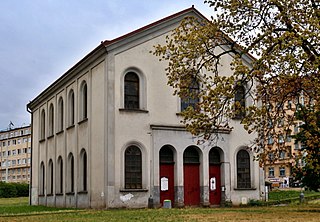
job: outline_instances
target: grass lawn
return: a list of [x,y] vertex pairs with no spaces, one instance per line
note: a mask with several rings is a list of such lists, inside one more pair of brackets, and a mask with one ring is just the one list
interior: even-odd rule
[[311,203],[301,205],[297,204],[293,204],[288,206],[249,207],[217,208],[195,208],[173,209],[139,209],[135,210],[131,209],[101,210],[87,210],[65,209],[51,208],[40,206],[28,206],[28,198],[12,198],[10,199],[0,199],[0,221],[30,221],[34,222],[41,221],[51,222],[58,221],[73,221],[77,222],[82,221],[152,221],[156,222],[161,221],[225,221],[239,221],[243,222],[248,221],[278,222],[297,221],[297,222],[320,221],[320,204],[318,200]]

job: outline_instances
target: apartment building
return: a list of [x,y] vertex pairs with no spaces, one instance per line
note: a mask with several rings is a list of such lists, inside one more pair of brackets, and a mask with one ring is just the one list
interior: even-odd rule
[[31,128],[29,124],[28,126],[18,127],[14,128],[10,127],[8,129],[0,131],[0,180],[6,182],[29,183],[30,179],[31,167]]
[[[290,100],[284,103],[281,108],[285,113],[282,118],[279,118],[277,122],[271,123],[270,121],[268,128],[272,128],[275,123],[275,131],[276,135],[271,136],[266,133],[265,148],[269,150],[269,153],[264,164],[265,180],[271,182],[273,187],[278,187],[283,188],[294,187],[298,186],[298,182],[294,180],[292,169],[296,164],[300,165],[304,164],[298,158],[300,152],[304,145],[299,142],[296,142],[293,136],[299,132],[299,126],[304,123],[301,121],[295,120],[294,123],[289,125],[287,118],[291,115],[292,116],[300,106],[304,106],[306,102],[314,102],[311,100],[306,100],[305,95],[301,95],[293,100]],[[270,112],[275,112],[274,108],[278,105],[275,105]],[[265,130],[268,132],[268,129]]]

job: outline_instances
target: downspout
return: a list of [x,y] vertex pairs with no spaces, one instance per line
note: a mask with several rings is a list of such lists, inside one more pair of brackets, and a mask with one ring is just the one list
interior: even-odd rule
[[31,110],[29,108],[27,104],[26,109],[26,111],[30,113],[31,115],[31,125],[30,123],[31,129],[31,146],[30,161],[31,159],[30,164],[30,173],[29,190],[29,205],[31,205],[32,191],[32,164],[33,160],[32,162],[33,150],[33,136],[32,138],[33,132],[33,114]]

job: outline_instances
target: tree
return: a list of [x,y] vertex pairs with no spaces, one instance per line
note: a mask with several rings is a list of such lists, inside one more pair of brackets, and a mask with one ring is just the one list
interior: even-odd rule
[[[319,74],[320,62],[320,2],[313,0],[218,0],[211,1],[203,1],[215,10],[215,15],[209,20],[201,20],[194,18],[186,18],[167,38],[166,45],[156,45],[153,53],[168,62],[167,72],[168,84],[174,88],[176,94],[183,98],[199,98],[197,106],[189,108],[182,112],[187,129],[195,135],[199,136],[199,141],[214,139],[215,132],[222,128],[231,128],[230,120],[236,117],[242,116],[242,124],[249,133],[257,131],[258,137],[252,144],[252,148],[257,152],[257,157],[264,161],[269,151],[265,145],[267,137],[272,137],[275,141],[284,136],[291,133],[292,127],[296,120],[296,111],[302,104],[309,112],[309,116],[315,118],[320,107],[320,78]],[[219,75],[220,60],[227,55],[233,54],[231,65],[234,72],[228,76]],[[235,96],[239,87],[245,85],[244,99],[250,97],[253,101],[251,105],[243,106]],[[188,87],[196,79],[201,86],[197,92],[190,91]],[[243,58],[251,54],[256,57],[251,64],[245,64]],[[280,142],[277,151],[286,149]],[[302,101],[301,95],[308,99]],[[320,173],[317,168],[314,173]],[[283,124],[278,128],[280,122]],[[208,74],[213,72],[213,76]]]
[[[311,106],[308,110],[304,107],[300,107],[302,108],[297,112],[297,119],[304,121],[300,128],[300,130],[295,137],[297,143],[301,143],[302,147],[297,157],[297,161],[294,169],[294,173],[295,179],[301,181],[303,185],[315,191],[319,191],[320,177],[319,168],[320,170],[320,111],[314,111]],[[316,118],[313,112],[315,112]]]

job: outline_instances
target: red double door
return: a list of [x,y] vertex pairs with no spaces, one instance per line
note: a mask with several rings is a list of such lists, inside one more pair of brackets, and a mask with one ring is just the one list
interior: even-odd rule
[[189,164],[184,164],[184,203],[186,206],[199,205],[200,205],[200,184],[199,165],[201,164],[191,163],[187,163]]
[[209,166],[209,201],[211,205],[220,205],[221,199],[221,180],[220,165],[216,164]]
[[165,200],[171,200],[172,206],[174,203],[174,163],[161,163],[160,166],[160,202],[162,206],[164,201]]

